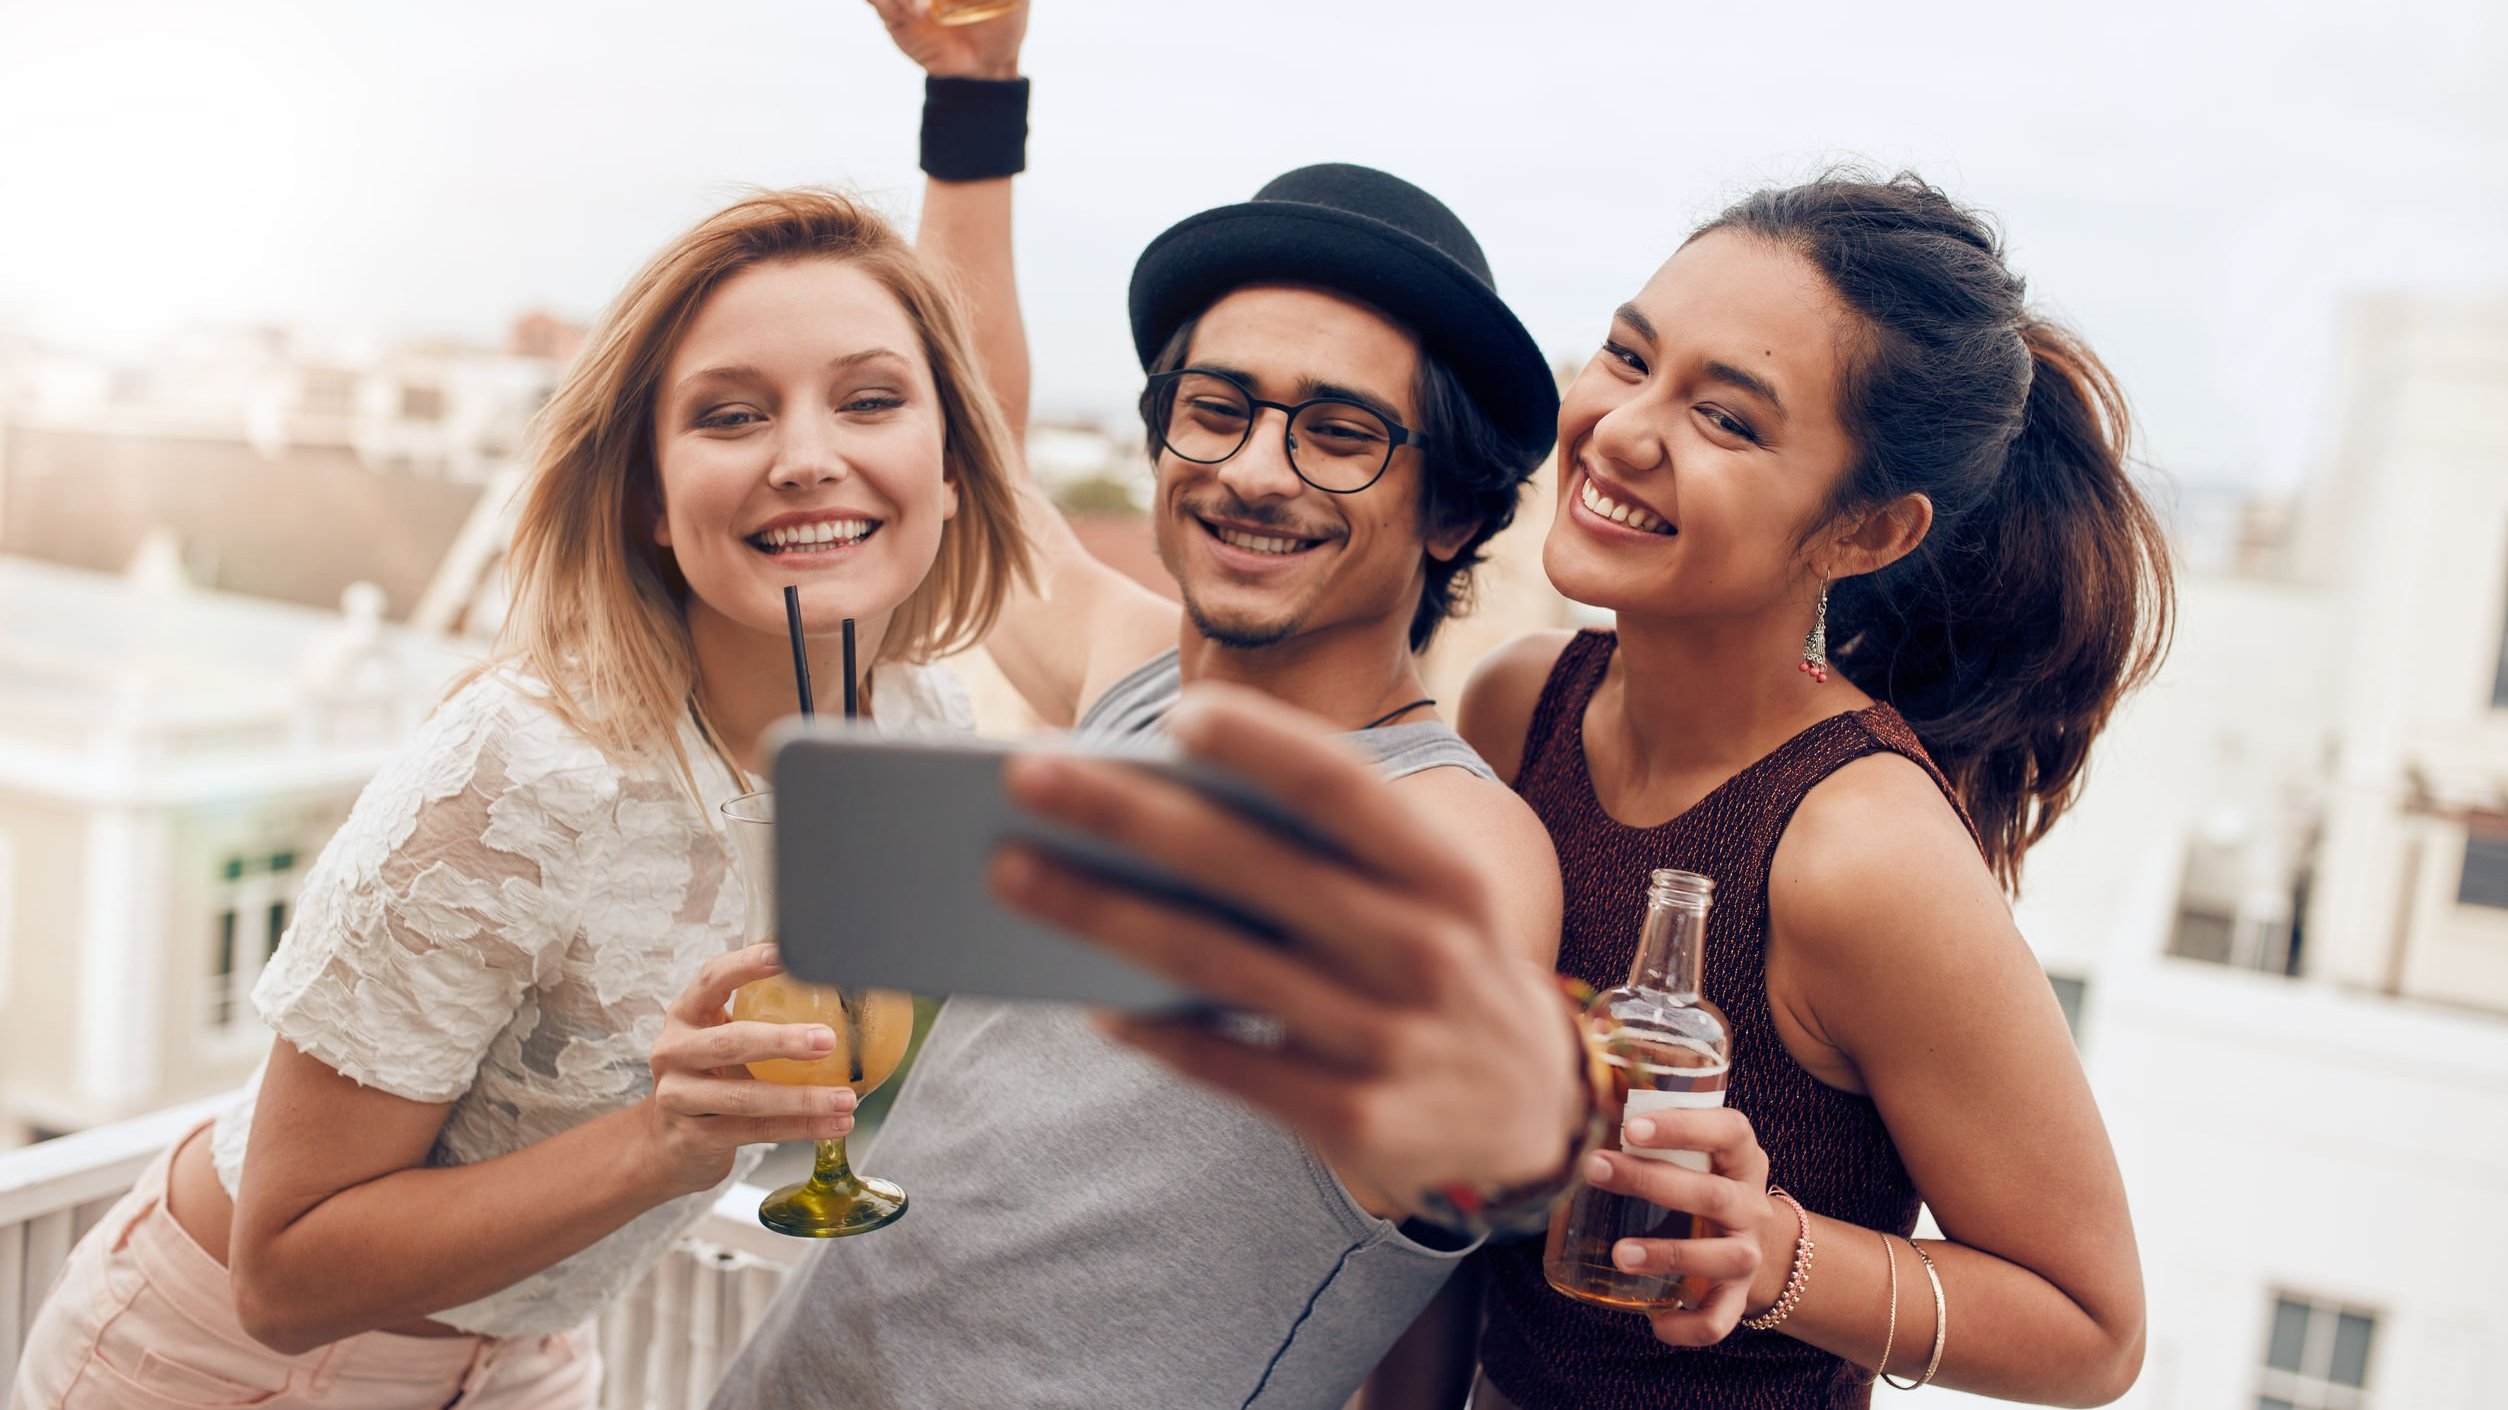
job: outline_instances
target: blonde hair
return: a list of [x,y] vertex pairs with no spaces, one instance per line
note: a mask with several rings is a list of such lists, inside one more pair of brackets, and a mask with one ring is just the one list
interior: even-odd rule
[[653,443],[656,397],[669,359],[707,297],[734,274],[758,265],[812,259],[842,260],[876,280],[900,303],[920,337],[943,419],[943,469],[958,489],[958,512],[944,523],[935,561],[920,586],[893,614],[876,661],[926,661],[973,645],[990,630],[1015,582],[1034,580],[1010,472],[1011,434],[982,382],[964,317],[952,297],[893,228],[860,202],[826,189],[764,190],[713,214],[667,246],[633,278],[605,314],[536,423],[533,465],[507,560],[512,603],[487,670],[509,664],[545,682],[560,718],[615,757],[649,755],[659,743],[687,769],[676,731],[691,710],[696,666],[682,606],[686,584],[652,532],[660,501]]

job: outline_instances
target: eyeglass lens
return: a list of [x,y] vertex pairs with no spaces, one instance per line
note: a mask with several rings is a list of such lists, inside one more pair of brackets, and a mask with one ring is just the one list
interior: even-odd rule
[[[1350,402],[1322,401],[1301,406],[1289,426],[1289,457],[1298,474],[1321,490],[1348,492],[1366,487],[1383,471],[1392,447],[1389,425],[1371,410]],[[1252,431],[1256,412],[1248,393],[1227,378],[1189,371],[1168,384],[1163,435],[1168,449],[1184,459],[1206,464],[1223,462],[1243,447]]]

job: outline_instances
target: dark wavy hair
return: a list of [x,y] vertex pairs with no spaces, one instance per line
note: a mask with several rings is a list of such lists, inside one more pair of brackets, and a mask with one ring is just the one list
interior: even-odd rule
[[[1409,644],[1414,653],[1425,649],[1443,621],[1468,609],[1472,569],[1484,559],[1487,542],[1513,522],[1521,488],[1540,462],[1509,442],[1444,362],[1422,347],[1413,389],[1419,432],[1424,436],[1421,515],[1423,533],[1434,534],[1470,524],[1475,530],[1455,556],[1442,562],[1425,555],[1426,580],[1409,628]],[[1184,321],[1162,347],[1148,370],[1150,376],[1184,367],[1199,318]],[[1154,460],[1161,450],[1154,400],[1146,386],[1138,403],[1148,453]]]
[[2023,855],[2079,796],[2089,748],[2124,695],[2156,671],[2173,629],[2172,571],[2161,523],[2128,474],[2129,415],[2115,379],[2078,337],[2026,309],[2023,281],[2007,269],[1994,227],[1912,173],[1885,179],[1837,171],[1805,185],[1756,193],[1698,231],[1736,230],[1783,245],[1810,260],[1863,325],[1851,346],[1839,411],[1859,455],[1830,502],[1831,518],[1919,492],[1933,503],[1934,525],[1915,551],[1885,569],[1832,584],[1828,638],[1834,668],[1905,716],[1958,791],[1999,881],[2016,891]]

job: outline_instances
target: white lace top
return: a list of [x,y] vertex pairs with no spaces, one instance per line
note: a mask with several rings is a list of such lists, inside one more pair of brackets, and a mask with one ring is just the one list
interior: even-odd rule
[[[293,924],[252,996],[272,1032],[358,1082],[415,1101],[452,1104],[428,1164],[442,1167],[491,1159],[643,1098],[651,1088],[648,1058],[670,1003],[706,958],[735,946],[743,929],[743,893],[714,811],[740,787],[688,724],[680,733],[703,796],[701,808],[667,757],[623,769],[540,704],[537,683],[493,673],[457,692],[368,787],[307,876]],[[533,1337],[577,1327],[636,1279],[711,1204],[717,1190],[665,1203],[550,1268],[435,1318],[465,1331]],[[973,713],[962,686],[943,667],[881,667],[876,698],[883,727],[972,731]],[[214,1129],[214,1162],[228,1191],[239,1187],[259,1075]],[[731,1178],[746,1175],[761,1151],[745,1151]]]

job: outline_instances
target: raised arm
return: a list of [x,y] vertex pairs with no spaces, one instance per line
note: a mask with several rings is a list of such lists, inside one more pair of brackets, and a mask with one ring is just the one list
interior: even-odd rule
[[[1018,302],[1012,240],[1012,177],[1007,174],[986,179],[927,179],[916,245],[935,266],[947,272],[963,295],[986,382],[1015,437],[1025,438],[1031,374],[1022,313]],[[1019,79],[1019,57],[1027,20],[1025,4],[995,19],[963,26],[943,26],[925,17],[926,0],[870,0],[898,47],[932,78],[1011,84]]]
[[[1030,359],[1015,275],[1012,176],[974,179],[927,179],[916,247],[961,291],[988,386],[1021,447],[1016,469],[1040,561],[1035,591],[1015,591],[986,645],[995,662],[1036,713],[1050,724],[1067,724],[1110,682],[1176,641],[1175,607],[1089,555],[1068,523],[1028,474],[1023,452],[1030,400]],[[964,26],[943,26],[927,18],[928,0],[870,0],[898,47],[933,79],[1006,83],[1017,79],[1027,13],[1024,5],[998,18]],[[1006,106],[1007,95],[971,91],[936,93],[937,101],[987,113]],[[947,154],[926,150],[926,166],[957,173]]]

